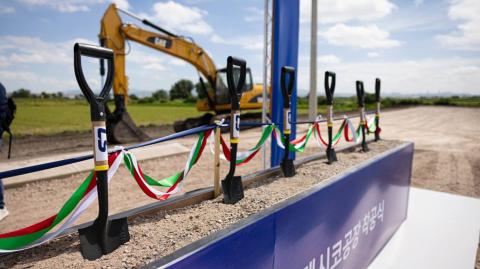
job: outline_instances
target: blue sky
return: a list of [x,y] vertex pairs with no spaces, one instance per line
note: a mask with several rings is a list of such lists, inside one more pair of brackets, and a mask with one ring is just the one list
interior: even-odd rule
[[[355,79],[365,80],[367,90],[371,90],[375,77],[382,78],[384,93],[389,94],[400,93],[409,95],[442,92],[480,94],[480,0],[414,0],[410,1],[374,0],[318,0],[318,92],[323,93],[323,72],[328,69],[337,73],[338,92],[345,94],[353,93]],[[110,2],[105,0],[18,0],[0,1],[0,81],[11,91],[23,87],[36,92],[45,91],[53,92],[77,89],[73,71],[72,58],[73,43],[78,42],[97,43],[100,18]],[[263,0],[195,0],[139,1],[116,0],[117,5],[148,18],[175,33],[191,37],[209,52],[219,68],[224,66],[227,55],[237,55],[245,58],[252,70],[255,81],[262,82]],[[197,80],[197,71],[185,62],[131,42],[131,53],[127,57],[127,70],[131,93],[169,89],[174,82],[183,78]],[[301,0],[300,46],[299,53],[298,88],[301,95],[307,94],[309,84],[311,0]],[[98,88],[100,82],[96,62],[91,61],[86,67],[90,83]],[[124,16],[124,22],[140,23]]]

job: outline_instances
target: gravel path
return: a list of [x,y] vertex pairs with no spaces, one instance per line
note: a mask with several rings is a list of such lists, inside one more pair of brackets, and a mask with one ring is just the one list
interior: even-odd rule
[[234,205],[226,205],[221,202],[221,197],[196,205],[181,209],[158,213],[147,217],[135,218],[130,225],[131,240],[113,253],[93,262],[85,261],[81,256],[79,249],[78,235],[74,234],[68,237],[51,242],[46,245],[16,254],[12,254],[2,258],[2,262],[8,267],[24,268],[33,266],[37,268],[98,268],[102,267],[121,268],[138,267],[160,257],[167,255],[180,248],[190,243],[275,204],[335,175],[395,146],[400,145],[399,141],[383,141],[370,144],[371,151],[365,154],[355,150],[338,154],[339,162],[329,166],[322,160],[309,163],[300,168],[297,175],[292,178],[283,178],[267,179],[252,185],[245,191],[245,199]]

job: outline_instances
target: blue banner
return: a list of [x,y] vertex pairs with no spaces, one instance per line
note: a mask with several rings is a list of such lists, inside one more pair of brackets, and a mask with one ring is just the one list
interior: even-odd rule
[[303,268],[307,269],[366,268],[392,236],[400,225],[406,219],[413,155],[413,143],[407,143],[327,182],[322,183],[267,210],[241,221],[226,231],[221,231],[181,249],[163,260],[149,265],[149,267],[164,266],[170,268]]
[[[298,55],[299,29],[299,0],[275,0],[273,3],[273,21],[274,25],[273,34],[273,52],[272,75],[271,108],[271,113],[272,121],[279,126],[280,129],[283,130],[283,101],[280,83],[281,67],[286,66],[294,67],[297,71]],[[274,139],[272,139],[271,148],[271,167],[279,165],[284,155],[284,150],[278,146]],[[297,109],[297,88],[295,83],[294,89],[291,98],[291,118],[292,122],[296,122]],[[294,140],[296,132],[296,126],[292,125],[290,138]],[[290,158],[295,159],[295,152],[290,152]]]

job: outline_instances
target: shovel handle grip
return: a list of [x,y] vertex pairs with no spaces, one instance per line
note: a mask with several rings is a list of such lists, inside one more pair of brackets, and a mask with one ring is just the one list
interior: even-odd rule
[[[226,68],[228,86],[231,99],[232,110],[239,110],[239,103],[242,93],[245,82],[246,74],[246,61],[243,59],[230,56],[227,59],[227,70]],[[236,85],[235,86],[234,71],[234,66],[240,69],[239,77]]]
[[333,103],[333,98],[335,89],[336,79],[336,75],[335,73],[330,71],[326,71],[325,74],[324,84],[326,96],[327,105],[332,105]]
[[[284,108],[290,108],[290,98],[293,92],[293,90],[295,83],[295,68],[290,66],[283,66],[281,69],[281,87],[282,91]],[[288,86],[287,83],[287,74],[289,78]]]
[[364,86],[362,81],[356,81],[356,90],[358,103],[359,107],[364,107],[364,99],[365,101],[364,92]]
[[[112,86],[113,81],[114,69],[114,64],[113,59],[114,55],[111,49],[85,44],[76,43],[74,46],[74,65],[75,75],[80,88],[89,103],[92,104],[94,100],[103,104],[105,104],[107,96]],[[81,56],[85,56],[107,60],[108,70],[107,76],[103,87],[98,96],[95,96],[93,92],[86,81],[83,71],[82,67]]]
[[375,83],[375,100],[377,103],[381,101],[380,95],[381,87],[381,82],[380,78],[376,78]]

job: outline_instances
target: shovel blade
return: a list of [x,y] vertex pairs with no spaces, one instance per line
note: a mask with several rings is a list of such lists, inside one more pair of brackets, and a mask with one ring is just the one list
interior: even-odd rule
[[104,237],[99,226],[97,221],[92,225],[78,230],[80,238],[80,244],[82,256],[86,259],[91,260],[96,260],[102,256],[112,252],[118,248],[121,245],[129,241],[130,237],[128,229],[128,223],[126,218],[121,218],[119,219],[109,220],[108,223],[107,235]]
[[241,176],[234,176],[230,178],[228,176],[226,179],[222,180],[222,188],[224,196],[223,197],[224,203],[229,204],[234,204],[243,199],[244,197],[244,193],[242,181]]
[[333,162],[338,161],[335,150],[332,148],[327,148],[326,153],[327,158],[327,162],[328,164],[332,164]]
[[281,163],[281,167],[284,177],[292,177],[296,174],[295,167],[293,161],[294,160],[286,160]]
[[362,142],[362,151],[364,152],[368,152],[369,150],[368,146],[366,142]]

